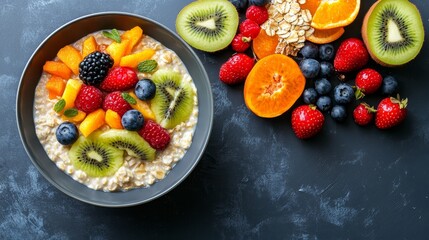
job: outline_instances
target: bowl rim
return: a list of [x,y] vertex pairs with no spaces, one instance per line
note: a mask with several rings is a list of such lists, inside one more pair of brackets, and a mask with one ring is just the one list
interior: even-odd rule
[[[16,109],[16,114],[15,114],[19,137],[27,155],[40,174],[57,189],[69,196],[82,202],[101,207],[127,207],[134,206],[149,202],[162,196],[171,191],[187,178],[188,176],[194,169],[202,157],[207,147],[211,134],[213,126],[213,116],[214,112],[213,99],[213,95],[209,77],[202,62],[193,49],[177,34],[172,30],[163,24],[152,19],[138,14],[121,11],[103,11],[99,12],[83,15],[67,22],[58,27],[46,37],[43,40],[31,54],[22,71],[19,82],[16,94],[16,99],[15,103]],[[207,91],[205,93],[207,94],[209,109],[208,109],[210,116],[204,118],[208,119],[206,132],[208,133],[203,138],[201,149],[195,157],[195,159],[186,171],[180,176],[179,180],[175,182],[154,196],[138,201],[123,204],[117,203],[101,203],[93,201],[77,196],[50,178],[35,158],[27,145],[27,140],[25,135],[20,126],[23,125],[21,109],[20,108],[20,96],[22,89],[23,79],[34,57],[52,37],[65,28],[80,21],[95,17],[102,17],[109,15],[120,15],[126,17],[131,17],[136,18],[157,26],[161,28],[178,41],[186,48],[195,62],[200,68],[203,79],[207,84]],[[191,147],[195,138],[195,134],[194,134]],[[69,176],[72,181],[78,182]],[[100,190],[89,189],[93,191],[102,191]],[[149,186],[149,188],[154,186],[155,183]],[[156,40],[159,41],[156,37],[151,36]],[[125,193],[133,190],[129,190],[122,193]],[[200,112],[198,118],[200,122]],[[108,193],[117,193],[115,192],[105,192]],[[197,125],[195,130],[196,132],[198,127]],[[174,165],[170,171],[173,171]],[[51,162],[55,163],[48,157]],[[30,120],[34,122],[34,118]],[[160,41],[163,45],[165,44]],[[181,160],[187,155],[185,155]]]

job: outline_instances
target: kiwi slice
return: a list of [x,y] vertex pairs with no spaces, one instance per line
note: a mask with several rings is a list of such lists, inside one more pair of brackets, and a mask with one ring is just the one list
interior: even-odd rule
[[76,142],[72,146],[69,152],[69,157],[73,165],[78,169],[82,170],[88,175],[92,177],[101,177],[113,175],[123,164],[123,151],[98,141],[80,136]]
[[137,132],[119,129],[111,129],[101,133],[97,135],[97,140],[115,148],[119,149],[124,150],[130,155],[141,159],[151,161],[155,159],[155,154],[156,150],[151,147]]
[[370,8],[365,17],[362,29],[362,33],[363,39],[370,54],[373,59],[380,64],[386,66],[397,66],[402,65],[410,61],[416,57],[420,51],[422,47],[424,39],[424,29],[421,16],[416,6],[407,0],[379,0]]
[[194,48],[208,52],[213,52],[224,49],[230,44],[236,33],[239,21],[239,16],[237,10],[229,1],[223,0],[206,0],[202,1],[195,1],[184,7],[179,13],[176,19],[176,31],[184,40]]
[[180,73],[165,69],[163,70],[159,70],[151,77],[156,86],[156,91],[155,96],[151,101],[151,108],[154,113],[157,122],[163,127],[169,129],[173,128],[177,125],[189,119],[193,109],[194,103],[194,93],[189,84],[182,81],[183,77]]

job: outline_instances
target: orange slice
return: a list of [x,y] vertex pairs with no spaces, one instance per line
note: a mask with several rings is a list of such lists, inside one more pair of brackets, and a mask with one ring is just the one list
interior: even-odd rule
[[308,0],[303,4],[301,5],[301,9],[308,9],[313,16],[316,11],[322,0]]
[[290,57],[280,54],[273,54],[263,58],[256,63],[247,77],[244,87],[244,98],[246,106],[254,113],[258,116],[266,118],[271,118],[279,116],[291,108],[301,95],[304,89],[306,81],[297,63]]
[[360,0],[322,0],[314,13],[312,22],[311,26],[317,29],[329,29],[347,26],[353,22],[356,18],[359,12],[360,6]]
[[252,40],[252,49],[254,54],[257,59],[260,59],[264,57],[275,53],[276,48],[278,44],[279,39],[277,35],[273,36],[268,36],[265,31],[265,30],[261,29],[260,32],[256,38]]
[[332,42],[336,40],[341,37],[344,33],[345,31],[343,27],[338,27],[340,28],[327,29],[325,30],[315,29],[314,33],[310,36],[306,38],[309,41],[318,44],[323,44]]

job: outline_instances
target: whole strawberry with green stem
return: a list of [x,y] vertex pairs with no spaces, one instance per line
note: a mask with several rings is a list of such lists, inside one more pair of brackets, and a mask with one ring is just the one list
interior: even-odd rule
[[383,80],[383,78],[381,74],[375,70],[371,68],[366,68],[362,70],[356,75],[355,82],[356,88],[357,88],[355,92],[356,99],[360,99],[364,97],[366,95],[375,93],[381,87]]
[[391,97],[384,98],[379,104],[377,110],[375,117],[375,124],[377,128],[382,129],[387,129],[396,126],[404,121],[406,117],[407,113],[407,109],[406,109],[408,102],[407,98],[403,99],[402,100],[398,94],[397,98]]
[[291,119],[292,129],[297,137],[300,139],[306,139],[310,138],[314,136],[321,131],[324,123],[324,117],[322,113],[313,105],[301,105],[295,109],[292,113]]
[[370,106],[366,103],[360,103],[353,111],[353,118],[355,123],[361,126],[365,126],[369,124],[373,119],[374,117],[374,113],[377,111],[372,107]]

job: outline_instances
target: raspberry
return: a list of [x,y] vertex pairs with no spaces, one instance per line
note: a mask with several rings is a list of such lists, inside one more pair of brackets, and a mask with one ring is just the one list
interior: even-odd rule
[[100,89],[107,92],[120,91],[124,91],[134,87],[138,81],[138,78],[136,73],[133,69],[126,67],[116,67],[110,70],[110,71],[104,80],[100,85]]
[[168,132],[158,124],[150,119],[146,121],[145,122],[141,130],[137,131],[151,146],[152,147],[157,150],[161,150],[165,148],[169,143],[170,141],[170,136]]
[[97,88],[93,86],[83,85],[78,93],[74,103],[76,108],[86,113],[89,113],[94,111],[101,107],[103,102],[103,95],[101,91]]
[[260,26],[254,21],[249,19],[245,19],[239,26],[239,33],[242,33],[244,36],[249,37],[252,39],[256,38],[258,35],[260,31]]
[[229,58],[227,62],[222,65],[220,69],[219,76],[220,80],[225,83],[231,85],[240,83],[244,81],[254,65],[254,59],[242,53],[238,53]]
[[121,116],[126,112],[131,109],[131,107],[127,101],[122,97],[122,93],[120,91],[116,91],[111,93],[107,94],[103,102],[103,108],[106,112],[109,109],[113,110]]
[[109,70],[113,65],[113,60],[109,54],[97,51],[87,55],[79,65],[79,77],[85,84],[92,85],[97,85],[103,81],[107,74]]
[[232,41],[231,45],[233,50],[237,52],[245,52],[250,46],[250,44],[251,38],[247,37],[240,33],[238,33],[234,38]]
[[248,8],[246,11],[246,18],[252,20],[258,24],[260,25],[267,21],[269,17],[267,9],[263,6],[259,6],[253,5],[249,7]]

